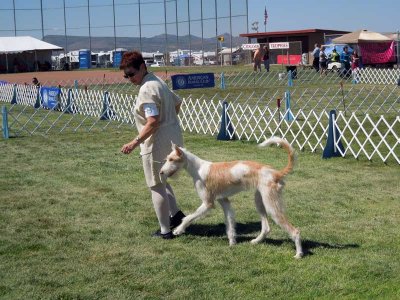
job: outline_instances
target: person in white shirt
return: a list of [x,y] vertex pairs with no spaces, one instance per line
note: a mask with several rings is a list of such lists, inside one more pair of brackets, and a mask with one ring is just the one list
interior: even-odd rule
[[317,44],[316,42],[315,47],[312,53],[313,59],[313,66],[317,73],[318,71],[319,73],[319,60],[320,48],[318,42]]
[[134,85],[140,85],[139,92],[134,109],[134,116],[136,125],[138,132],[138,136],[126,144],[122,146],[121,151],[126,154],[130,153],[136,148],[140,146],[144,172],[147,185],[150,189],[154,208],[161,228],[155,232],[153,236],[171,240],[174,236],[171,230],[179,225],[185,216],[178,207],[176,201],[172,188],[159,174],[161,168],[164,160],[171,150],[171,142],[179,146],[183,147],[183,138],[178,116],[182,100],[174,93],[169,89],[165,82],[153,74],[148,72],[142,54],[137,51],[125,52],[121,62],[120,69],[124,71],[124,77],[130,80]]

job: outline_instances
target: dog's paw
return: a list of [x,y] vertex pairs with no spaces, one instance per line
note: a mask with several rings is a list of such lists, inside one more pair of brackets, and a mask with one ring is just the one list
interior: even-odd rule
[[184,230],[178,226],[177,228],[173,230],[173,234],[176,235],[180,235],[184,233],[186,231]]
[[305,255],[301,252],[297,253],[296,254],[294,257],[296,259],[300,259]]
[[254,239],[253,239],[249,242],[254,245],[254,244],[258,244],[260,241],[260,240],[256,238]]
[[229,246],[233,246],[237,244],[237,241],[235,240],[230,240],[229,242]]

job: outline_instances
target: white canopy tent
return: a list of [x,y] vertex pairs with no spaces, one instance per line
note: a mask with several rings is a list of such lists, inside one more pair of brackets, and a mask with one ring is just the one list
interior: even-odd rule
[[393,40],[388,37],[382,34],[376,32],[370,31],[363,29],[364,30],[359,30],[341,36],[332,40],[333,44],[355,44],[372,42],[376,43],[383,42],[387,42]]
[[7,73],[9,71],[8,56],[10,55],[14,55],[22,53],[34,53],[34,58],[35,62],[38,61],[38,53],[50,53],[50,62],[51,60],[51,51],[56,50],[63,50],[63,48],[40,40],[29,36],[20,36],[16,37],[0,37],[0,55],[5,55],[5,61]]

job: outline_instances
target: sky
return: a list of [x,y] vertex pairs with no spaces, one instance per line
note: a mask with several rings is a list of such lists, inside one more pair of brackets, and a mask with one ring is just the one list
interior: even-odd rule
[[249,24],[255,21],[259,21],[259,32],[265,32],[264,21],[264,9],[267,8],[268,18],[266,31],[274,31],[304,29],[329,29],[349,31],[355,31],[361,29],[365,29],[378,32],[397,32],[400,28],[400,0],[267,0],[249,0]]
[[[324,29],[354,31],[360,29],[366,29],[379,32],[395,32],[400,29],[400,0],[248,0],[249,16],[249,32],[255,32],[251,28],[252,22],[259,21],[258,32],[309,29]],[[0,0],[0,36],[14,36],[14,29],[13,2],[18,9],[16,13],[17,35],[30,35],[42,38],[40,4],[44,6],[44,35],[53,34],[64,35],[64,23],[63,0]],[[67,35],[89,35],[87,2],[91,4],[90,14],[91,36],[114,36],[112,5],[113,0],[65,0],[67,8],[66,16],[67,30]],[[141,12],[142,36],[149,37],[165,33],[164,18],[164,5],[163,0],[139,0],[143,4]],[[116,32],[117,36],[139,36],[137,0],[114,0],[116,4],[117,27]],[[188,9],[186,3],[190,1],[191,34],[201,36],[201,22],[192,20],[199,20],[201,9],[201,0],[178,0],[178,17],[183,19],[187,18]],[[247,18],[242,14],[245,9],[246,0],[231,0],[232,6],[232,13],[237,16],[232,19],[232,31],[235,36],[246,31]],[[229,0],[217,0],[218,12],[223,18],[218,21],[218,35],[229,31]],[[172,34],[176,33],[175,14],[175,0],[167,0],[167,31]],[[215,37],[215,20],[205,20],[203,33],[205,37]],[[213,18],[216,14],[207,6],[214,5],[215,0],[202,0],[203,6],[203,18]],[[186,22],[178,25],[179,36],[188,34],[188,26]],[[268,15],[267,23],[264,27],[264,11],[266,7]]]

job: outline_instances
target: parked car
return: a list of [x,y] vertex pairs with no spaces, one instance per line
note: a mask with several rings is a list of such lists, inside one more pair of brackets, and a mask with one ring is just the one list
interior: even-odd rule
[[160,61],[157,61],[155,62],[149,66],[153,67],[164,67],[165,66],[164,62]]
[[347,46],[350,54],[354,53],[353,52],[353,49],[349,46],[346,44],[326,44],[328,45],[323,45],[321,46],[325,46],[325,52],[328,58],[328,60],[327,69],[333,71],[339,71],[341,68],[341,63],[339,62],[331,62],[330,60],[333,49],[336,49],[337,53],[340,55],[343,50],[343,46]]
[[341,63],[339,62],[328,62],[327,69],[333,71],[339,71],[341,68]]

